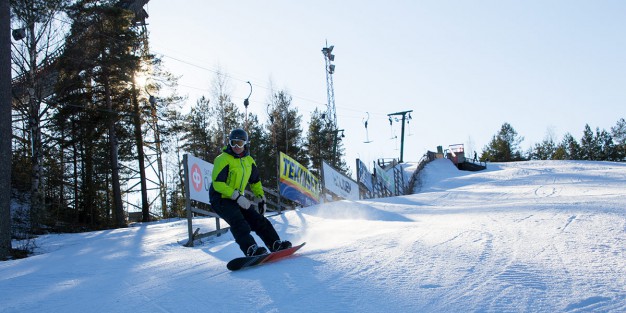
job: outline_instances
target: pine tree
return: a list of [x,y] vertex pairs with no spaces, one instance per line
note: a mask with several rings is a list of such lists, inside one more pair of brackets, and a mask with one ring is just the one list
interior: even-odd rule
[[330,121],[326,118],[325,114],[316,108],[310,119],[306,146],[309,157],[312,163],[311,169],[315,172],[318,177],[321,173],[322,161],[327,161],[325,162],[344,174],[348,174],[348,167],[345,161],[342,157],[345,153],[343,143],[342,134],[335,130]]
[[306,148],[307,148],[307,152],[311,160],[311,170],[319,177],[320,177],[322,166],[322,162],[325,160],[330,160],[332,157],[332,141],[329,141],[326,135],[327,133],[325,129],[326,121],[323,114],[316,108],[314,112],[312,113],[309,125]]
[[560,144],[559,143],[556,147],[553,157],[553,160],[565,160],[566,158],[566,152],[564,146],[563,146]]
[[549,160],[553,159],[557,149],[557,145],[555,143],[551,138],[548,138],[537,144],[532,148],[530,153],[529,158],[535,160]]
[[509,123],[504,123],[501,128],[498,134],[494,135],[492,139],[488,145],[484,147],[483,151],[480,157],[481,161],[501,162],[518,161],[523,160],[519,146],[524,137],[518,137],[518,133],[514,129]]
[[[301,118],[296,107],[292,107],[292,97],[285,91],[281,90],[273,93],[270,99],[269,110],[270,117],[266,127],[269,137],[271,137],[274,148],[271,155],[274,156],[268,158],[267,162],[272,165],[272,168],[277,168],[278,156],[279,152],[283,152],[307,168],[310,163],[304,147],[304,142],[302,137]],[[274,181],[278,179],[275,171],[267,180]]]
[[184,118],[185,123],[183,127],[184,131],[181,139],[185,142],[182,145],[183,150],[195,156],[208,162],[212,162],[215,154],[214,141],[210,132],[211,124],[214,119],[210,111],[210,100],[204,97],[201,97]]
[[618,161],[626,161],[626,119],[622,118],[618,120],[615,126],[611,128],[611,134],[615,143],[616,147],[616,157]]
[[595,137],[593,132],[587,123],[583,132],[583,136],[581,139],[581,145],[580,143],[581,150],[581,154],[580,156],[582,160],[596,160],[599,156],[599,147],[597,142],[597,138]]
[[247,130],[249,137],[249,145],[250,153],[254,158],[261,177],[262,183],[265,188],[276,189],[277,185],[276,181],[271,181],[269,177],[275,177],[276,168],[274,166],[275,162],[269,162],[269,158],[273,157],[272,150],[272,144],[271,140],[265,131],[263,126],[259,121],[258,117],[254,114],[250,114],[248,118],[248,125]]
[[558,145],[555,151],[554,158],[552,159],[559,160],[576,160],[580,159],[580,150],[581,150],[580,146],[574,137],[570,133],[566,133],[562,141]]
[[[82,206],[83,212],[92,225],[100,225],[100,217],[110,222],[112,210],[115,225],[122,228],[126,223],[122,199],[121,180],[131,175],[128,170],[122,170],[122,162],[136,160],[136,151],[132,117],[136,115],[131,106],[132,92],[131,86],[133,73],[139,70],[140,58],[133,53],[134,47],[139,39],[138,34],[132,23],[133,16],[130,12],[114,6],[114,1],[99,1],[86,0],[76,2],[67,13],[73,21],[71,31],[66,40],[64,53],[60,60],[61,68],[57,90],[60,117],[64,116],[66,121],[72,121],[72,125],[63,126],[62,129],[73,129],[68,133],[79,136],[68,142],[72,144],[78,144],[74,152],[81,156],[80,162],[75,162],[74,169],[80,171],[81,175],[75,175],[75,180],[81,180],[81,198],[74,200],[76,206]],[[104,199],[101,190],[106,191]]]
[[618,151],[609,132],[605,130],[597,130],[596,133],[595,139],[597,143],[599,150],[598,156],[598,160],[607,161],[615,161],[619,160]]

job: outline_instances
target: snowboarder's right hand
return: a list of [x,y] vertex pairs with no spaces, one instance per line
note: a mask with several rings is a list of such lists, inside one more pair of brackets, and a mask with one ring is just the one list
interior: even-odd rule
[[266,211],[266,202],[264,201],[260,201],[262,202],[259,202],[257,206],[258,206],[258,211],[260,215],[264,215]]
[[251,205],[249,200],[244,196],[239,193],[239,191],[235,190],[231,196],[231,199],[236,201],[238,205],[244,209],[249,209]]
[[259,214],[264,215],[266,211],[266,198],[263,194],[263,196],[259,198],[255,198],[256,201],[257,199],[257,206]]

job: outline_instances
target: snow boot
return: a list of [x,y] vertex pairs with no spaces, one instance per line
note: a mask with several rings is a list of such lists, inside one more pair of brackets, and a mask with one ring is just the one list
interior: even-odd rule
[[273,252],[282,250],[287,249],[292,247],[292,243],[286,240],[282,241],[281,240],[277,240],[273,243],[272,248],[272,250]]
[[264,247],[259,247],[255,244],[254,244],[247,248],[246,256],[254,256],[266,254],[268,253],[267,249]]

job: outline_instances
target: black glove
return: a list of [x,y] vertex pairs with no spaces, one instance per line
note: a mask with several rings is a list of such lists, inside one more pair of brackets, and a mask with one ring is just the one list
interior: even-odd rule
[[264,195],[260,197],[255,198],[257,199],[257,206],[259,214],[264,215],[264,214],[266,211],[266,199]]

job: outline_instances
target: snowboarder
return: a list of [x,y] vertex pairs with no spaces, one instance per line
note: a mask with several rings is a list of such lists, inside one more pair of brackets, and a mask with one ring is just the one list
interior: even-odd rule
[[[265,208],[265,197],[255,160],[250,156],[248,134],[242,129],[233,129],[230,134],[227,145],[222,149],[222,153],[215,158],[211,186],[209,190],[211,204],[214,211],[230,225],[231,232],[240,248],[246,256],[260,255],[268,253],[266,248],[258,246],[249,232],[254,231],[272,252],[288,248],[292,246],[291,242],[281,240],[270,221],[263,215]],[[248,183],[258,202],[259,212],[251,208],[251,203],[244,195],[244,191]]]

